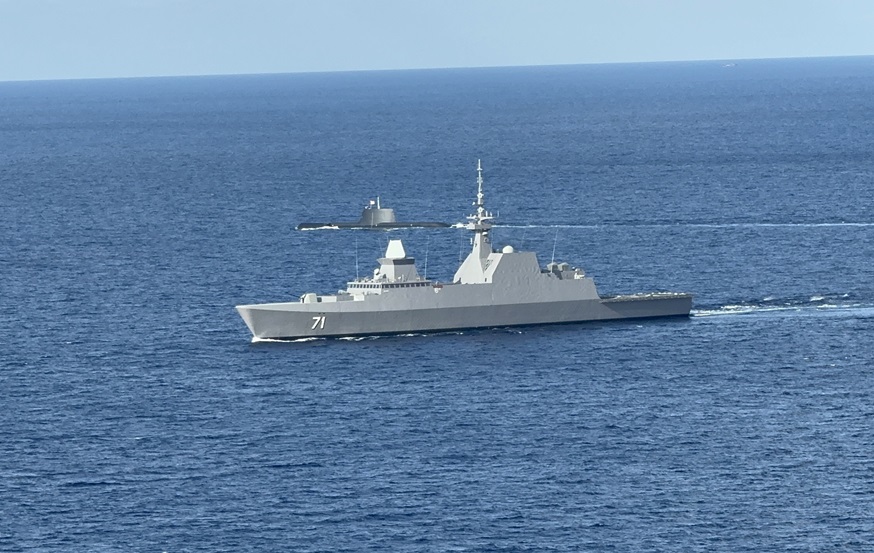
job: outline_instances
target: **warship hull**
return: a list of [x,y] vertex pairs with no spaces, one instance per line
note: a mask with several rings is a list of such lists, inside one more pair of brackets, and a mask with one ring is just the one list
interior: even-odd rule
[[[348,301],[306,304],[297,302],[237,306],[238,311],[256,340],[290,340],[306,338],[337,337],[436,332],[468,329],[577,323],[595,321],[673,317],[689,317],[693,297],[689,294],[671,293],[641,294],[590,299],[470,305],[464,298],[450,299],[452,285],[447,285],[436,294],[445,296],[428,308],[411,309],[409,306],[423,303],[397,299],[375,309],[360,302]],[[390,303],[398,303],[394,309]]]

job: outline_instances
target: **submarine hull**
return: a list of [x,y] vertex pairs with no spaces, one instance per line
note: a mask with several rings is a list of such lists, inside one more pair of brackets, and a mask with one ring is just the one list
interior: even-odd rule
[[367,224],[344,222],[346,223],[334,222],[323,223],[313,222],[306,222],[297,225],[296,230],[303,230],[335,229],[354,230],[377,230],[403,228],[449,228],[451,224],[439,222],[395,222],[387,223]]

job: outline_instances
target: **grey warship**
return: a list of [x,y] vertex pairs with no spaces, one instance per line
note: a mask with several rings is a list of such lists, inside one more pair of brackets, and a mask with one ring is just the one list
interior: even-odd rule
[[508,245],[499,250],[492,249],[490,233],[494,216],[485,208],[481,162],[477,163],[476,211],[467,218],[464,228],[473,232],[471,251],[458,268],[451,282],[444,283],[422,277],[417,271],[414,258],[407,255],[401,240],[392,239],[372,276],[347,282],[347,288],[329,296],[311,292],[303,294],[298,301],[236,306],[237,310],[253,335],[253,341],[436,332],[468,329],[539,325],[611,320],[690,316],[692,294],[672,292],[657,292],[600,297],[592,278],[579,268],[552,262],[541,268],[534,252],[518,251]]
[[296,230],[339,229],[370,230],[406,228],[445,228],[451,226],[447,223],[439,222],[411,221],[398,221],[394,209],[381,206],[378,196],[376,200],[370,200],[363,210],[361,216],[357,222],[304,222],[297,225]]

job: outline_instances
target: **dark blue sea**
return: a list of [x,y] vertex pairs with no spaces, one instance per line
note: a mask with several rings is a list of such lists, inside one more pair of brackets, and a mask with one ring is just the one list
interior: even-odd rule
[[[192,552],[203,551],[859,552],[874,546],[874,57],[788,60],[0,83],[0,551]],[[696,294],[691,318],[284,343],[253,343],[234,305],[289,300],[305,292],[333,293],[356,275],[371,273],[389,238],[400,238],[429,277],[448,281],[469,245],[465,230],[294,231],[300,221],[357,219],[365,202],[378,196],[402,218],[458,222],[473,209],[477,159],[482,159],[487,204],[499,217],[493,240],[583,267],[605,294],[675,289]]]

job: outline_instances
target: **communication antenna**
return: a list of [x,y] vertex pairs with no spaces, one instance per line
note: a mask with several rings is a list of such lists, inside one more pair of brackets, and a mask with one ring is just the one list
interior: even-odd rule
[[355,260],[356,280],[360,279],[359,278],[359,253],[358,242],[358,238],[356,235],[355,244]]
[[556,229],[552,254],[552,262],[556,261],[555,260],[555,254],[557,241],[558,229]]
[[427,281],[427,279],[428,257],[430,241],[428,237],[426,240],[426,251],[424,265],[424,277]]

